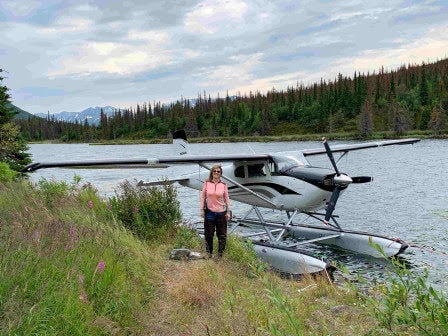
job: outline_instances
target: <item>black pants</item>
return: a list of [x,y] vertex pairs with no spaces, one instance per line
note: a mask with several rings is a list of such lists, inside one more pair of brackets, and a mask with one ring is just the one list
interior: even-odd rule
[[216,233],[218,240],[218,254],[221,256],[225,249],[226,244],[227,228],[227,223],[225,214],[217,216],[213,220],[205,218],[204,221],[204,233],[206,245],[206,249],[207,253],[212,254],[213,252],[213,238],[216,229]]

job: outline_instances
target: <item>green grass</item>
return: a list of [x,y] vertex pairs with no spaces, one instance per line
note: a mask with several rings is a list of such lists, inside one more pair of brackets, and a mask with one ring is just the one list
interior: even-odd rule
[[[448,314],[445,298],[430,287],[424,277],[415,277],[399,266],[385,283],[371,288],[367,294],[348,283],[339,286],[329,283],[323,278],[305,278],[300,281],[283,280],[275,274],[267,271],[266,266],[257,260],[251,244],[230,236],[224,258],[220,260],[175,261],[168,258],[172,248],[186,247],[199,252],[204,250],[203,241],[187,226],[179,226],[177,222],[166,223],[158,235],[142,235],[142,227],[125,224],[128,219],[143,221],[133,210],[134,201],[149,210],[152,206],[151,195],[129,190],[121,194],[121,203],[110,206],[109,200],[100,199],[92,185],[81,185],[77,178],[73,183],[62,183],[43,180],[34,186],[25,181],[0,183],[0,335],[360,335],[447,335],[448,331],[444,319]],[[166,202],[174,206],[172,194],[155,193],[159,203]],[[149,231],[153,231],[155,223],[145,222]],[[425,330],[419,328],[417,322],[421,322]],[[131,206],[130,211],[120,208]]]

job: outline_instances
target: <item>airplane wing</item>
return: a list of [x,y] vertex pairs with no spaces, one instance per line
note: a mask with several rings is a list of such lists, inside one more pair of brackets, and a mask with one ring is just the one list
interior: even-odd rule
[[36,162],[24,167],[23,172],[31,172],[45,168],[73,168],[106,169],[141,168],[164,168],[174,164],[197,164],[209,162],[250,161],[265,160],[271,158],[271,155],[267,154],[217,154],[215,155],[184,155],[178,156],[143,159],[100,160],[80,161],[53,162],[43,163]]
[[[394,145],[400,145],[413,144],[420,141],[420,139],[414,138],[406,139],[391,140],[372,142],[368,142],[356,144],[336,145],[331,147],[331,152],[335,153],[336,152],[346,152],[370,148],[387,146]],[[305,156],[310,156],[314,155],[327,154],[326,150],[323,146],[323,148],[309,149],[301,150],[301,153]]]
[[[126,168],[130,169],[141,168],[165,168],[171,165],[178,164],[198,164],[210,162],[219,162],[248,161],[267,160],[273,157],[271,154],[261,153],[248,154],[241,153],[237,154],[225,154],[203,155],[184,155],[145,159],[128,159],[106,160],[74,161],[61,162],[33,163],[24,167],[23,172],[31,172],[45,168],[75,168],[104,169],[122,169]],[[412,144],[421,140],[419,139],[402,139],[398,140],[392,140],[354,144],[334,146],[331,149],[332,152],[346,152],[363,149],[383,146]],[[318,155],[327,153],[325,148],[317,148],[315,149],[307,149],[299,151],[305,156]]]

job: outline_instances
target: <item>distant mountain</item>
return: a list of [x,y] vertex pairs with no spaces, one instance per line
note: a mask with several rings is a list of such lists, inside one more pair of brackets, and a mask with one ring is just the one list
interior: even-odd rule
[[[73,122],[73,123],[77,121],[80,123],[84,123],[85,119],[91,125],[98,125],[100,122],[101,108],[105,114],[112,117],[117,109],[111,106],[106,106],[104,107],[90,107],[80,112],[69,112],[65,111],[58,113],[50,114],[50,117],[54,116],[55,119],[64,121]],[[34,115],[44,118],[47,118],[47,114],[43,113],[38,113]]]
[[15,112],[17,112],[19,113],[14,116],[14,119],[28,119],[29,117],[33,117],[34,115],[21,109],[10,103],[9,104]]

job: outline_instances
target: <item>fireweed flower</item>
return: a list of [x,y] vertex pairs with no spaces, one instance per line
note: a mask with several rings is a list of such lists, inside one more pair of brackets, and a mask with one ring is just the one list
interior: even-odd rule
[[[76,234],[75,227],[70,227],[69,233],[69,237],[70,237],[72,242],[77,242],[78,240],[78,236]],[[73,248],[73,245],[70,245],[70,248]]]
[[91,210],[93,207],[93,202],[94,201],[90,200],[88,202],[88,206]]
[[105,267],[105,262],[102,260],[98,263],[97,268],[98,272],[101,273],[104,271]]
[[134,213],[137,213],[139,210],[138,206],[134,206]]
[[88,302],[88,298],[87,295],[85,291],[82,291],[79,297],[81,301]]

